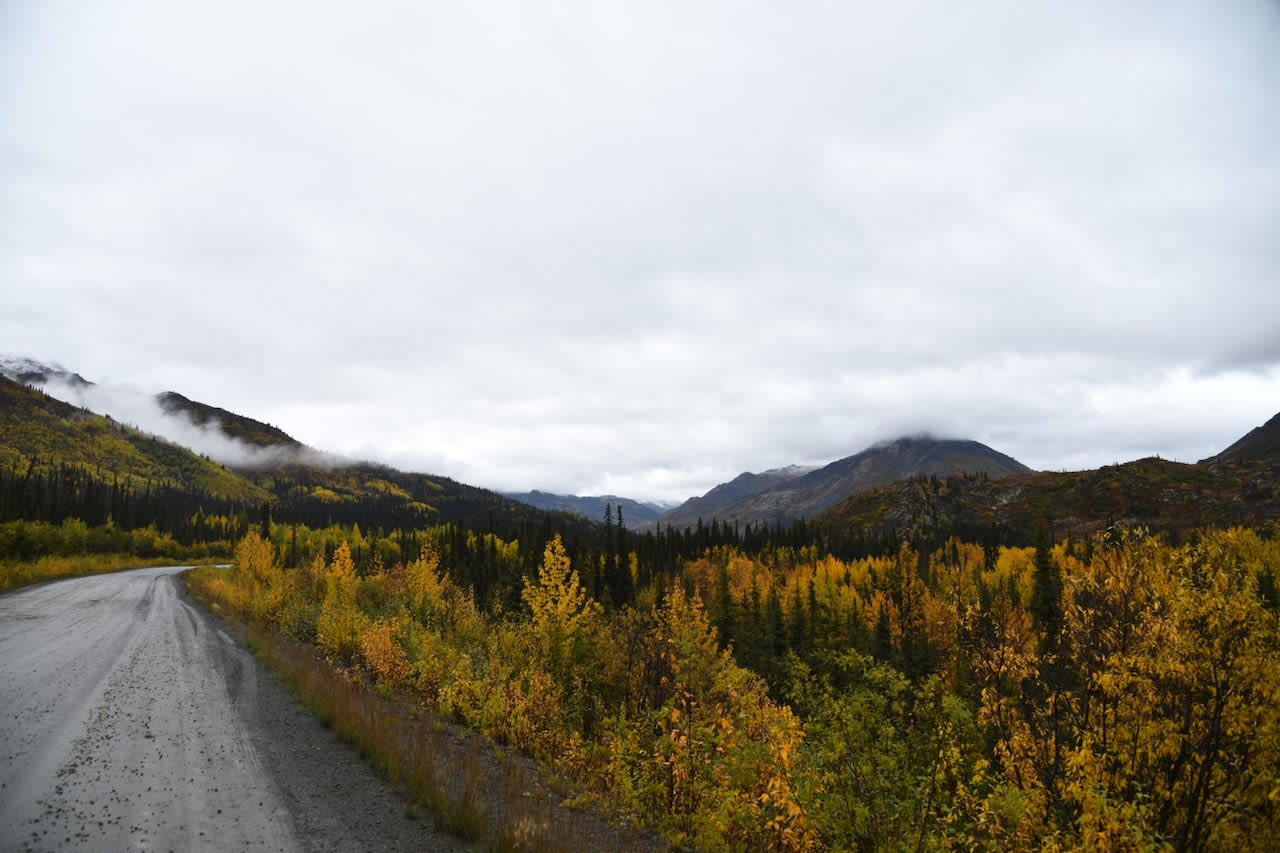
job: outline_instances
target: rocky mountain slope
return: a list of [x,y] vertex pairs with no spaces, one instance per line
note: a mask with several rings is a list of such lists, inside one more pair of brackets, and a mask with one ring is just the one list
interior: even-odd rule
[[956,535],[975,541],[1030,543],[1040,527],[1048,527],[1053,537],[1085,537],[1114,524],[1145,527],[1180,538],[1203,526],[1274,525],[1280,534],[1280,461],[1274,449],[1279,415],[1214,456],[1195,465],[1150,458],[1078,472],[1038,472],[995,479],[968,476],[934,477],[919,476],[858,494],[818,515],[815,521],[826,529],[848,534],[868,534],[894,539],[904,537],[930,539]]
[[943,476],[964,473],[985,476],[990,479],[1029,473],[1031,469],[1016,460],[975,441],[915,436],[882,443],[817,469],[792,468],[760,475],[745,474],[662,515],[658,522],[680,528],[716,518],[723,522],[783,524],[799,518],[811,517],[849,497],[875,487],[921,475]]
[[1280,462],[1280,412],[1263,425],[1252,430],[1220,453],[1200,462],[1208,465],[1232,463],[1257,462]]

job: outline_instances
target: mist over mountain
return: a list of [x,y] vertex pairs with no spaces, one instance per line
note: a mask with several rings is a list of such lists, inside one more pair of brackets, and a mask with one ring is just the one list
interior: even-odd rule
[[[19,384],[0,396],[5,407],[3,452],[17,460],[63,461],[135,477],[187,484],[196,491],[261,498],[271,493],[294,512],[354,522],[372,512],[389,523],[416,523],[445,514],[551,512],[593,525],[604,521],[606,505],[632,530],[683,529],[710,522],[787,526],[801,517],[838,530],[863,530],[886,536],[1001,529],[1016,539],[1047,520],[1061,530],[1084,534],[1119,520],[1170,530],[1264,519],[1280,513],[1280,414],[1195,466],[1152,458],[1073,473],[1036,473],[1022,463],[979,442],[917,435],[886,441],[820,467],[793,466],[743,474],[675,507],[618,496],[566,496],[537,490],[503,495],[427,474],[409,474],[383,465],[353,462],[305,446],[278,427],[171,392],[153,395],[96,384],[61,366],[18,357],[2,357],[0,375]],[[43,395],[18,393],[22,385],[37,388]]]
[[400,471],[385,465],[341,460],[304,447],[276,446],[258,448],[237,440],[236,445],[255,451],[253,467],[231,467],[172,440],[55,397],[36,384],[20,382],[0,372],[0,517],[59,523],[71,515],[94,527],[111,521],[127,530],[152,524],[185,540],[202,535],[199,519],[215,515],[242,525],[266,512],[278,522],[319,527],[339,524],[370,529],[414,531],[438,524],[497,526],[512,530],[588,530],[598,524],[566,513],[550,513],[445,477]]
[[[113,494],[117,486],[152,484],[169,483],[185,494],[215,495],[223,499],[252,503],[268,500],[268,493],[232,470],[181,445],[132,428],[120,422],[52,396],[35,385],[13,379],[0,372],[0,463],[21,479],[20,492],[35,489],[42,468],[62,484],[71,469],[81,469],[85,478],[107,482]],[[107,505],[82,514],[101,523],[94,513],[113,513],[122,524],[126,519]],[[24,497],[29,509],[44,505],[44,500],[34,491]],[[82,483],[72,490],[76,501],[82,500],[90,490]]]
[[227,410],[192,400],[174,391],[152,394],[95,383],[58,365],[17,356],[0,356],[0,375],[38,388],[53,397],[160,437],[228,466],[250,469],[284,464],[339,465],[347,461],[306,446],[276,427]]

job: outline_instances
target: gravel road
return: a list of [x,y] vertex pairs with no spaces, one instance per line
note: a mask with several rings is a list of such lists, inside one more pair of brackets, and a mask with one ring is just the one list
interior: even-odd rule
[[468,849],[460,840],[433,832],[430,822],[407,818],[403,801],[350,749],[301,708],[278,682],[215,621],[189,599],[176,568],[138,570],[48,583],[0,596],[0,850],[407,850],[444,851]]

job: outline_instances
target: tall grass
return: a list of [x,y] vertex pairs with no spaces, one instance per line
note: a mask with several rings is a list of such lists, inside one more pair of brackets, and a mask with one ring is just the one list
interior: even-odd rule
[[[293,690],[299,701],[313,711],[320,722],[356,748],[367,762],[405,796],[411,815],[420,807],[434,814],[437,828],[470,841],[480,838],[486,829],[485,814],[479,795],[482,770],[478,752],[458,769],[438,760],[445,751],[442,732],[425,719],[414,719],[405,704],[371,690],[358,678],[333,668],[314,651],[250,626],[246,628],[246,642]],[[461,773],[441,772],[454,769]]]

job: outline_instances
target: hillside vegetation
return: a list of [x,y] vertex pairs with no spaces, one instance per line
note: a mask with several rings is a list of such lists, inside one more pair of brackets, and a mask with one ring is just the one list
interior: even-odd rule
[[1280,545],[1246,530],[1211,531],[1178,548],[1140,531],[1115,529],[1090,540],[994,551],[953,539],[933,552],[902,545],[893,555],[848,561],[789,548],[754,557],[733,548],[714,549],[626,608],[604,608],[590,594],[558,537],[547,544],[537,573],[526,578],[519,608],[487,615],[441,567],[437,551],[429,547],[417,560],[360,574],[345,545],[293,572],[282,568],[278,549],[253,533],[241,541],[231,572],[205,570],[191,581],[203,596],[288,636],[318,645],[335,666],[357,671],[388,689],[409,690],[426,710],[464,722],[506,745],[549,762],[609,807],[660,827],[674,843],[707,850],[1090,849],[1259,850],[1280,846],[1280,626],[1276,582]]
[[[43,554],[65,554],[67,547],[58,527],[72,520],[86,525],[92,535],[70,539],[92,554],[114,549],[142,556],[128,534],[137,530],[139,543],[168,536],[163,551],[173,556],[230,555],[232,544],[265,519],[276,519],[304,529],[343,526],[349,535],[361,524],[372,533],[382,530],[383,551],[393,553],[392,545],[412,540],[421,529],[442,524],[487,528],[511,536],[546,539],[555,531],[590,535],[593,523],[569,514],[546,513],[488,491],[441,477],[401,472],[385,466],[328,459],[321,464],[282,464],[234,469],[212,461],[185,448],[52,398],[26,385],[0,376],[0,526],[0,558],[31,560]],[[191,403],[211,419],[250,430],[258,422]],[[261,425],[264,439],[275,429]]]
[[278,447],[298,449],[304,445],[278,428],[226,410],[191,400],[178,393],[170,391],[158,394],[155,398],[165,413],[185,415],[196,426],[216,429],[229,438],[258,447]]
[[166,484],[231,500],[250,501],[266,500],[267,494],[230,469],[165,440],[145,434],[107,418],[64,403],[26,385],[0,376],[0,467],[24,476],[35,476],[66,467],[91,471],[96,479],[136,485],[141,483]]
[[1042,472],[996,480],[974,476],[919,477],[858,494],[815,518],[815,525],[835,531],[865,531],[893,538],[935,541],[955,533],[976,540],[1018,545],[1030,542],[1040,526],[1047,525],[1059,536],[1087,537],[1116,523],[1141,525],[1179,539],[1201,526],[1261,525],[1280,518],[1280,463],[1246,462],[1217,465],[1192,465],[1151,458],[1089,471],[1071,472]]

